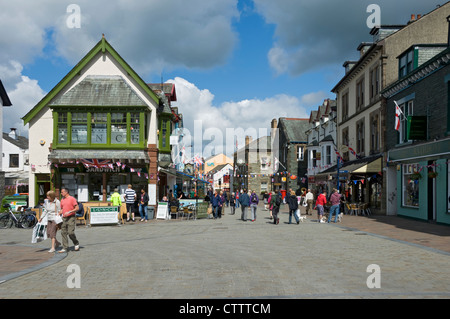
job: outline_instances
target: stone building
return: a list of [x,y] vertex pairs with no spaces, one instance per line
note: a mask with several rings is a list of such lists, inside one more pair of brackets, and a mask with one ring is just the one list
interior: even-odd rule
[[397,80],[399,72],[408,72],[413,62],[411,55],[398,60],[399,56],[412,46],[418,43],[423,44],[441,44],[447,42],[448,28],[445,22],[450,13],[450,3],[448,2],[427,14],[416,18],[414,14],[406,25],[382,25],[373,28],[370,33],[373,37],[373,43],[362,43],[357,47],[361,57],[356,61],[348,61],[344,63],[345,75],[331,91],[336,94],[338,130],[337,139],[339,152],[345,161],[339,171],[347,180],[345,191],[351,202],[368,203],[372,211],[381,214],[391,214],[387,209],[389,199],[386,195],[386,176],[384,172],[386,160],[386,143],[384,131],[386,124],[386,104],[381,95],[381,91]]
[[[436,46],[436,50],[441,52],[422,64],[414,63],[406,74],[399,72],[399,79],[382,91],[387,103],[386,135],[387,163],[387,196],[390,211],[396,214],[413,218],[446,224],[450,224],[450,99],[450,47],[443,50],[441,46]],[[420,53],[420,46],[413,46],[400,55],[399,62],[411,52],[417,58]],[[399,111],[395,112],[398,104]]]

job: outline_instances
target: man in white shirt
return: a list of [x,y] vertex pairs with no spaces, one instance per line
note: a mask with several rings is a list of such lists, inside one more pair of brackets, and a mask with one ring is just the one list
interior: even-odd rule
[[307,204],[306,209],[306,214],[312,215],[313,206],[314,202],[314,196],[310,189],[309,188],[305,198]]

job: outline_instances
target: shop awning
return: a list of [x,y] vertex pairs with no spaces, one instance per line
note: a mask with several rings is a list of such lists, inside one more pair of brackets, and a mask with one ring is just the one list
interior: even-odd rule
[[76,150],[72,149],[68,150],[62,149],[58,149],[56,150],[52,150],[48,157],[51,162],[59,162],[72,160],[87,159],[101,159],[105,160],[109,159],[112,161],[118,160],[124,162],[124,161],[133,162],[142,162],[149,163],[150,159],[148,153],[144,151],[136,150]]
[[383,170],[382,169],[382,159],[379,155],[375,157],[367,158],[350,163],[341,167],[340,168],[340,174],[357,174],[374,173],[378,173]]
[[[160,172],[161,172],[174,176],[179,177],[185,180],[190,180],[195,179],[195,176],[192,176],[188,174],[179,171],[163,169],[161,167]],[[209,184],[209,182],[198,178],[196,179],[200,182]]]
[[382,167],[381,158],[379,158],[375,160],[366,164],[359,168],[354,170],[353,173],[377,173],[382,171]]

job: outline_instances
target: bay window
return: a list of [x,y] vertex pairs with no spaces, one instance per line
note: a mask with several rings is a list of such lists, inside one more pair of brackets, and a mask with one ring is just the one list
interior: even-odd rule
[[118,148],[126,145],[136,147],[145,147],[147,134],[142,131],[149,128],[145,121],[149,117],[144,110],[140,111],[126,112],[101,110],[93,112],[79,111],[54,110],[55,124],[54,139],[56,148],[61,148],[74,147],[83,148],[93,146]]

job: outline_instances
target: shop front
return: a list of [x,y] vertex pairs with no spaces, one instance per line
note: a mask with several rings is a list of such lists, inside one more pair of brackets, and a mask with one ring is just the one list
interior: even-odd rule
[[49,154],[49,159],[51,163],[51,180],[57,193],[64,187],[68,188],[70,193],[76,197],[81,202],[90,202],[94,201],[107,202],[114,191],[114,189],[118,189],[120,194],[124,193],[130,183],[133,189],[139,194],[141,189],[148,191],[149,180],[156,178],[149,173],[149,158],[145,151],[116,151],[88,150],[80,151],[54,150]]
[[396,213],[403,216],[417,219],[434,221],[438,223],[446,224],[450,224],[450,139],[447,139],[414,145],[388,151],[388,171],[392,178],[392,185],[388,191],[388,198],[392,197],[395,204]]
[[382,158],[381,154],[345,163],[339,169],[340,190],[345,194],[348,203],[363,204],[368,204],[372,213],[379,214],[384,214],[382,202],[383,196],[383,177]]

